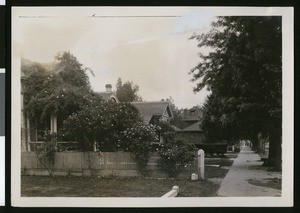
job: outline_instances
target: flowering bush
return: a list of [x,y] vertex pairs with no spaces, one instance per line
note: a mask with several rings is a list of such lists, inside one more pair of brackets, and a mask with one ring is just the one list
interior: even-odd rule
[[75,136],[78,142],[80,142],[84,151],[89,151],[93,149],[94,142],[96,143],[99,150],[104,151],[111,151],[122,150],[131,152],[135,161],[137,162],[140,172],[145,175],[147,164],[150,156],[149,156],[151,149],[151,142],[157,140],[156,126],[149,124],[144,124],[141,119],[137,110],[134,106],[128,103],[100,102],[96,101],[77,113],[73,113],[64,123],[64,130],[65,134]]
[[95,100],[88,105],[80,111],[69,116],[67,120],[64,121],[64,133],[69,136],[72,135],[81,145],[83,151],[88,151],[93,149],[94,142],[96,143],[99,150],[104,151],[115,151],[123,147],[122,142],[120,138],[122,132],[129,127],[133,126],[140,118],[137,109],[133,106],[127,103],[101,102],[103,101]]
[[135,160],[137,162],[139,171],[144,175],[146,175],[146,169],[148,161],[149,161],[151,148],[151,142],[152,142],[159,139],[156,133],[156,126],[155,126],[151,124],[146,124],[140,121],[128,128],[122,132],[122,138],[121,136],[122,145],[125,151],[128,151],[132,153]]
[[168,141],[160,145],[159,152],[159,154],[161,157],[158,163],[161,168],[167,171],[170,177],[175,177],[177,176],[179,171],[188,163],[193,160],[195,151],[196,150],[194,145],[186,143],[186,142],[179,140],[174,140],[172,141]]

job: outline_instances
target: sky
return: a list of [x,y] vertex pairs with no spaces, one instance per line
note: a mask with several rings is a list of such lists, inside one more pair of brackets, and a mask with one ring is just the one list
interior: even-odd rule
[[191,82],[190,70],[199,63],[198,54],[200,50],[197,46],[197,41],[188,39],[195,33],[199,34],[208,30],[210,23],[214,17],[212,13],[206,10],[198,8],[175,8],[169,9],[157,8],[74,8],[20,8],[13,11],[14,22],[13,27],[15,36],[13,41],[14,48],[19,52],[21,57],[34,61],[45,63],[53,61],[56,54],[61,51],[70,51],[84,66],[93,70],[94,76],[88,73],[92,87],[96,91],[105,91],[105,84],[112,84],[114,90],[119,76],[123,82],[130,81],[139,86],[139,95],[146,101],[157,101],[172,97],[177,107],[182,108],[189,108],[196,105],[202,105],[208,93],[206,90],[196,93],[192,92],[195,82]]

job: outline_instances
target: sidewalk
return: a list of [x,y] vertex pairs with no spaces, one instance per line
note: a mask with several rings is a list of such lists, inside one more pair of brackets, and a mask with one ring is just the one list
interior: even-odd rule
[[228,197],[245,197],[258,196],[256,197],[265,196],[272,197],[277,196],[281,196],[281,190],[274,189],[270,187],[261,186],[253,185],[248,182],[257,183],[263,183],[267,181],[267,179],[274,178],[281,178],[281,172],[270,172],[265,168],[260,166],[264,163],[260,161],[259,155],[254,152],[248,147],[242,147],[242,148],[238,156],[234,161],[227,174],[221,183],[217,196]]

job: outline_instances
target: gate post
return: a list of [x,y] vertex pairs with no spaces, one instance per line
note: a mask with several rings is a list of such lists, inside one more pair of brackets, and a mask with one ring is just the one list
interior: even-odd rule
[[197,158],[198,156],[198,169],[199,177],[204,180],[204,152],[201,148],[200,151],[199,149],[197,154],[198,154]]

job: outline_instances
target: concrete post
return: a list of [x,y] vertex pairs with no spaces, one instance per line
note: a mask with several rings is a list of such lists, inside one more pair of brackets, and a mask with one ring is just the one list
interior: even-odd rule
[[97,151],[97,146],[96,142],[93,142],[93,150],[94,152]]
[[164,198],[172,197],[176,197],[179,193],[179,187],[177,186],[173,186],[171,191],[170,191],[162,196]]
[[198,167],[199,177],[202,179],[204,179],[204,152],[201,148],[199,151],[198,149]]

